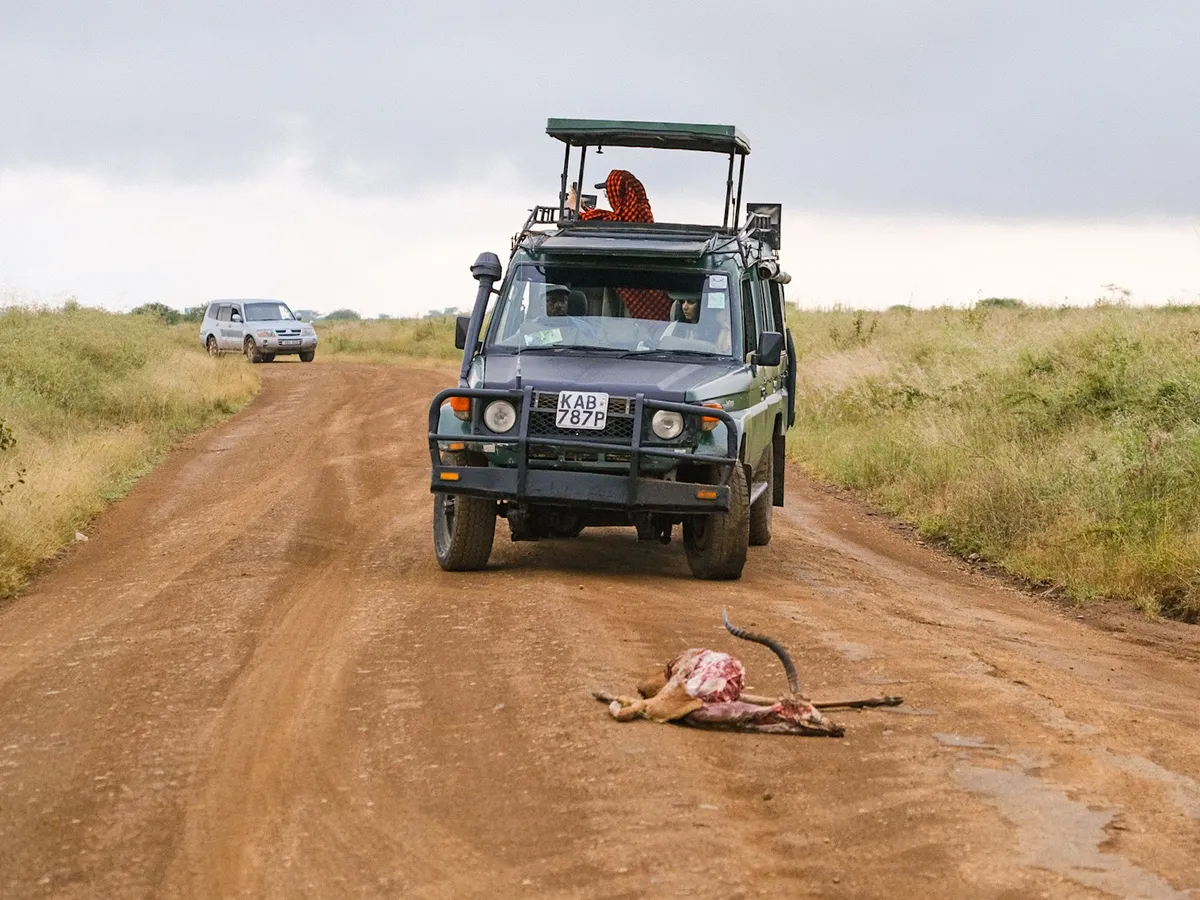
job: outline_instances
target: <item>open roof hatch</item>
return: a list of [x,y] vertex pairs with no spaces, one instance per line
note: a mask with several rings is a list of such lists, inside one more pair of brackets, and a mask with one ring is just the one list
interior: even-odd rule
[[[748,140],[735,126],[721,125],[631,121],[551,118],[547,122],[546,134],[565,143],[565,152],[560,191],[559,222],[564,219],[571,151],[572,146],[581,148],[577,184],[583,186],[585,161],[588,147],[618,146],[657,149],[676,149],[729,154],[729,162],[722,229],[729,226],[729,210],[733,208],[733,228],[737,229],[744,177],[745,157],[751,152]],[[741,157],[735,195],[733,175],[735,158]],[[579,214],[578,196],[574,213]]]

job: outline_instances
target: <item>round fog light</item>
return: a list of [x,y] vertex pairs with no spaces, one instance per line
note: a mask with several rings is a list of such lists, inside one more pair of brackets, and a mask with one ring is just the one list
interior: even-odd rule
[[483,416],[484,422],[493,433],[504,433],[512,429],[517,419],[515,407],[507,400],[498,400],[491,403],[485,408]]
[[652,429],[657,436],[664,440],[670,440],[680,435],[684,428],[684,421],[681,414],[673,411],[659,410],[652,416],[651,425]]

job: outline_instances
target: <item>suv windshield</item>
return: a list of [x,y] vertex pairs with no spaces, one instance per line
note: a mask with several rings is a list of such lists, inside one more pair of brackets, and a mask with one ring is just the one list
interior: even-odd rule
[[247,321],[291,320],[295,318],[291,310],[284,302],[256,302],[245,304],[245,317]]
[[489,332],[489,346],[524,351],[543,348],[570,347],[642,352],[677,351],[723,355],[731,355],[730,280],[727,274],[706,272],[527,264],[517,266],[495,309]]

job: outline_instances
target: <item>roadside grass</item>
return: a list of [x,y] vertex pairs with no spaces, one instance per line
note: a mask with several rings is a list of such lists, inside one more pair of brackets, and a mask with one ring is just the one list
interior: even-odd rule
[[1101,596],[1125,599],[1147,612],[1200,621],[1200,310],[1194,307],[1130,308],[1117,305],[1053,309],[994,302],[969,309],[799,312],[789,318],[798,353],[797,424],[789,440],[790,455],[815,477],[852,488],[963,556],[980,558],[1080,602]]
[[236,412],[258,391],[259,373],[239,358],[211,359],[198,348],[193,327],[169,328],[155,317],[115,314],[73,305],[62,311],[15,307],[0,309],[0,416],[16,442],[0,452],[0,486],[12,488],[0,494],[0,599],[15,594],[36,565],[53,556],[110,501],[120,497],[182,437]]
[[388,364],[408,364],[415,362],[446,363],[461,359],[462,352],[454,347],[454,317],[431,317],[420,319],[403,319],[315,322],[319,337],[317,360]]

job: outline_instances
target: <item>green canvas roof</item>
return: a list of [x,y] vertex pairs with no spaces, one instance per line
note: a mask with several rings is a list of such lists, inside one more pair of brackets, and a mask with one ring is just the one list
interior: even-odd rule
[[705,124],[550,118],[547,123],[546,134],[573,146],[617,146],[693,150],[748,155],[751,149],[746,138],[735,126]]

